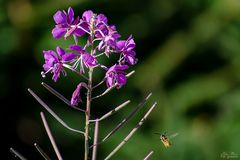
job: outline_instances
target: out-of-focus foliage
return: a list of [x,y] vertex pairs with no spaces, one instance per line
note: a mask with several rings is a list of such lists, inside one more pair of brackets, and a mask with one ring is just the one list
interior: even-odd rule
[[[47,49],[53,49],[58,45],[66,48],[72,39],[65,40],[54,40],[51,35],[51,31],[54,26],[52,15],[59,9],[66,9],[71,6],[80,14],[87,9],[91,9],[98,13],[104,13],[109,19],[110,23],[115,24],[125,40],[130,33],[134,36],[137,44],[137,51],[139,62],[135,67],[136,73],[129,80],[128,85],[117,91],[113,91],[108,95],[94,102],[92,109],[93,118],[98,117],[127,99],[131,99],[131,104],[113,117],[103,122],[100,127],[100,138],[102,138],[147,94],[153,91],[153,96],[145,108],[111,139],[99,146],[99,159],[103,159],[127,134],[155,99],[159,105],[155,111],[132,139],[112,159],[142,159],[150,150],[154,150],[153,159],[180,159],[184,160],[221,159],[221,152],[233,152],[240,156],[240,55],[240,0],[234,0],[151,0],[147,1],[131,0],[105,0],[101,1],[79,0],[66,1],[60,0],[13,0],[0,2],[0,60],[1,68],[0,78],[1,86],[0,93],[2,101],[1,107],[2,111],[2,132],[7,134],[8,144],[4,146],[7,155],[9,156],[8,147],[13,146],[30,159],[39,159],[40,157],[33,147],[34,142],[39,143],[50,156],[55,156],[40,120],[39,111],[43,110],[39,104],[27,93],[27,88],[31,87],[35,91],[71,126],[79,129],[84,127],[84,119],[83,115],[69,108],[45,90],[40,83],[45,81],[67,97],[70,98],[72,92],[80,79],[76,75],[72,74],[56,83],[52,82],[50,75],[43,80],[40,74],[43,61],[42,50]],[[55,121],[51,116],[47,116],[59,147],[65,159],[80,159],[83,154],[83,137],[67,130]],[[167,149],[160,142],[159,137],[153,134],[155,132],[180,133],[177,137],[172,140],[173,146]],[[102,73],[94,73],[95,79],[100,78]],[[104,87],[100,88],[95,94],[99,94]]]

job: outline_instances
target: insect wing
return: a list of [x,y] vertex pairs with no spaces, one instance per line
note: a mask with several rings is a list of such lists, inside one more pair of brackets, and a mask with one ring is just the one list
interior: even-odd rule
[[179,133],[175,133],[171,135],[170,134],[169,139],[171,139],[177,136],[178,134]]

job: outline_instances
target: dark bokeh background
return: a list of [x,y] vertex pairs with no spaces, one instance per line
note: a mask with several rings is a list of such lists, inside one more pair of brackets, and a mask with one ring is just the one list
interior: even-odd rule
[[[101,1],[91,0],[8,0],[0,2],[0,68],[1,124],[2,142],[6,140],[7,144],[2,143],[4,153],[0,156],[7,156],[7,159],[15,159],[8,151],[11,146],[18,150],[29,159],[41,159],[33,146],[34,141],[39,143],[45,151],[55,159],[54,153],[41,122],[39,112],[44,110],[27,92],[27,88],[31,88],[43,98],[70,126],[80,129],[84,128],[84,119],[83,115],[69,108],[43,88],[40,83],[44,81],[69,98],[76,85],[81,79],[72,73],[55,83],[51,81],[50,75],[43,81],[40,74],[43,62],[42,49],[53,49],[58,45],[66,48],[72,39],[66,40],[54,40],[51,35],[51,31],[54,26],[52,15],[59,9],[66,9],[71,5],[79,16],[87,9],[91,9],[95,12],[107,14],[110,23],[115,24],[125,40],[130,33],[134,36],[137,44],[136,50],[139,62],[134,68],[137,72],[128,80],[128,85],[117,91],[112,92],[103,98],[94,102],[92,109],[93,117],[98,117],[123,101],[131,99],[132,103],[119,113],[102,123],[100,127],[100,138],[107,134],[144,96],[153,91],[153,96],[146,106],[130,122],[108,141],[99,147],[99,159],[103,159],[127,134],[142,116],[149,106],[156,100],[159,104],[143,126],[123,148],[112,159],[142,159],[150,150],[154,150],[153,159],[182,159],[201,160],[224,159],[219,156],[224,152],[240,154],[240,46],[240,0],[150,0],[146,1],[142,0],[105,0]],[[83,154],[83,137],[64,128],[47,113],[47,118],[60,149],[65,159],[80,159]],[[155,132],[180,133],[173,141],[173,146],[167,150],[160,142],[159,137],[153,134]],[[94,78],[100,78],[101,74],[97,74]],[[104,87],[100,88],[99,93]]]

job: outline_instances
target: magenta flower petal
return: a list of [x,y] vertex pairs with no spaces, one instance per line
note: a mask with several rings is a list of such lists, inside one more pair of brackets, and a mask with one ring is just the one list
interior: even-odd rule
[[129,37],[127,41],[127,45],[126,43],[127,47],[127,51],[129,51],[135,48],[136,46],[136,45],[132,37],[133,36],[129,36]]
[[108,72],[112,72],[122,70],[128,69],[128,66],[126,65],[116,65],[115,63],[115,65],[111,67],[108,71]]
[[90,54],[84,53],[82,56],[83,61],[86,67],[93,67],[97,65],[97,60],[92,56]]
[[113,86],[115,81],[114,80],[113,76],[111,75],[109,75],[106,80],[107,87],[109,88]]
[[126,55],[125,58],[128,63],[132,65],[136,64],[137,62],[136,58],[132,56],[128,55]]
[[119,51],[120,49],[120,51],[124,48],[126,40],[125,42],[125,40],[121,40],[117,42],[116,41],[116,46]]
[[79,15],[72,23],[72,25],[77,25],[79,22]]
[[61,47],[57,46],[56,49],[57,52],[60,58],[61,57],[65,54],[65,52]]
[[48,71],[51,67],[51,65],[45,64],[43,65],[44,71]]
[[67,22],[67,18],[65,14],[63,14],[65,13],[61,11],[58,11],[54,14],[53,18],[56,23],[56,24],[60,24],[65,23]]
[[116,65],[115,69],[118,70],[124,70],[130,68],[126,65]]
[[44,63],[43,67],[46,72],[54,66],[54,64],[58,62],[58,58],[56,53],[53,51],[49,50],[47,51],[43,51],[45,61],[45,65]]
[[112,37],[115,39],[117,39],[121,37],[122,36],[118,33],[115,25],[111,25],[110,27],[109,25],[110,30],[112,33]]
[[[45,61],[45,65],[46,63],[45,67],[44,67],[45,71],[49,71],[47,70],[50,69],[50,68],[54,66],[54,64],[57,62],[53,57]],[[47,68],[49,69],[45,69],[45,68]]]
[[114,66],[110,67],[106,73],[106,83],[108,88],[113,86],[116,82],[117,86],[117,88],[121,88],[122,86],[126,84],[127,79],[125,73],[122,71],[128,68],[128,66],[126,65],[117,65],[115,64]]
[[120,87],[126,84],[127,80],[126,76],[123,74],[119,73],[117,76],[117,79],[118,85],[116,86]]
[[97,23],[102,23],[103,21],[106,25],[108,21],[107,17],[103,14],[99,14],[96,19],[97,19]]
[[78,105],[78,102],[81,101],[80,94],[81,89],[82,85],[80,83],[75,90],[72,95],[71,101],[71,105],[75,105],[74,106]]
[[78,45],[72,44],[74,45],[70,45],[69,48],[69,49],[77,52],[81,52],[82,51],[82,47]]
[[63,37],[66,32],[68,30],[65,28],[60,28],[56,27],[52,30],[52,34],[55,39],[58,39],[62,37],[62,35]]
[[66,54],[62,56],[62,60],[65,62],[69,62],[75,59],[75,57],[79,56],[73,53],[66,53]]
[[58,57],[56,53],[54,51],[50,50],[46,51],[43,51],[45,62],[49,64],[50,63],[54,63],[58,61]]
[[72,8],[70,6],[68,9],[68,23],[71,24],[74,20],[74,12]]
[[93,12],[90,10],[86,11],[85,11],[82,16],[83,21],[85,21],[89,23],[90,23],[90,21],[93,15]]
[[63,70],[63,67],[61,63],[56,63],[56,64],[53,69],[53,77],[52,77],[55,82],[57,81],[60,76],[60,74]]
[[74,32],[74,36],[75,35],[79,37],[83,36],[85,33],[86,32],[79,28],[76,28]]
[[87,88],[87,85],[84,83],[82,82],[78,84],[76,89],[75,90],[72,95],[71,101],[71,105],[77,106],[79,102],[83,101],[81,99],[80,93],[82,88],[83,87]]

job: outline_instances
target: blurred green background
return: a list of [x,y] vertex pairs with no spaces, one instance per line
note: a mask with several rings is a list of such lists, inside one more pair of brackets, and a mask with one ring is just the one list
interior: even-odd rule
[[[0,63],[1,67],[0,80],[1,109],[2,139],[7,139],[7,144],[4,144],[4,154],[10,159],[14,159],[8,151],[8,147],[14,147],[29,159],[37,159],[41,158],[32,145],[35,141],[55,160],[54,152],[41,122],[39,112],[44,109],[27,93],[27,88],[31,88],[40,96],[73,128],[84,129],[84,116],[68,107],[42,87],[40,83],[44,81],[69,98],[76,85],[82,79],[73,74],[61,79],[56,83],[52,82],[50,74],[46,79],[42,79],[41,74],[43,61],[42,50],[53,49],[59,44],[65,49],[72,40],[54,40],[50,32],[54,26],[53,15],[58,9],[66,9],[71,5],[74,9],[76,14],[80,15],[86,10],[91,9],[97,13],[104,13],[108,18],[110,24],[115,24],[120,34],[125,39],[131,34],[135,37],[137,56],[139,60],[138,64],[132,68],[137,71],[128,81],[128,85],[119,90],[115,90],[101,99],[94,101],[92,108],[92,117],[99,117],[110,109],[128,99],[132,101],[130,105],[101,124],[100,129],[100,138],[102,138],[138,104],[149,92],[153,92],[153,96],[143,109],[122,129],[104,144],[100,145],[98,152],[99,159],[103,159],[127,134],[136,124],[154,101],[158,101],[158,106],[148,119],[127,144],[115,155],[112,159],[142,159],[150,150],[154,151],[153,159],[205,160],[222,159],[220,155],[224,152],[234,152],[240,158],[240,35],[240,0],[151,0],[147,1],[141,0],[104,0],[100,1],[92,0],[8,0],[0,2]],[[44,110],[61,152],[65,159],[81,159],[83,155],[83,136],[71,132],[64,128],[57,122]],[[166,132],[170,134],[177,132],[180,134],[172,140],[173,146],[167,150],[161,143],[158,136],[153,134],[155,132]],[[94,75],[97,80],[103,75],[99,73]],[[94,94],[100,93],[105,87],[101,87]],[[91,133],[95,128],[91,126]]]

